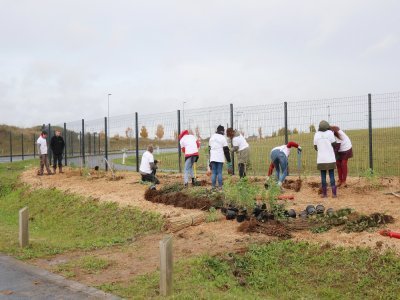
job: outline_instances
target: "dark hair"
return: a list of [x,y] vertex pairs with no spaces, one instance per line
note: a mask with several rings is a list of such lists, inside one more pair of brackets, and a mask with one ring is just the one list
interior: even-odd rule
[[224,126],[220,125],[217,127],[217,129],[216,133],[223,134],[224,134],[225,128],[224,130]]
[[341,140],[342,140],[339,133],[340,128],[337,126],[330,126],[330,130],[333,132],[335,137]]
[[47,135],[48,134],[46,130],[42,130],[41,134],[43,135]]
[[226,133],[226,134],[229,138],[233,138],[235,133],[234,129],[232,128],[227,128]]

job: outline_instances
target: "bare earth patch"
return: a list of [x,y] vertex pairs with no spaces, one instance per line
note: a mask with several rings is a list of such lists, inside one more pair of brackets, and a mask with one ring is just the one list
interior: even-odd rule
[[[120,179],[114,181],[107,177],[80,176],[76,171],[67,168],[65,174],[38,177],[33,169],[22,173],[21,180],[34,188],[56,188],[64,191],[98,199],[102,201],[114,201],[123,206],[131,205],[145,211],[155,211],[167,218],[187,215],[199,210],[193,210],[145,201],[144,194],[148,186],[140,184],[139,177],[136,173],[128,172],[118,172]],[[400,190],[400,178],[387,178],[379,179],[378,185],[380,189],[364,178],[349,178],[348,183],[348,188],[338,188],[338,198],[331,198],[321,199],[318,193],[320,177],[308,177],[303,179],[300,192],[288,189],[285,194],[294,196],[294,200],[286,200],[287,208],[294,208],[298,214],[309,204],[322,204],[327,208],[331,207],[336,210],[347,207],[355,209],[358,213],[367,214],[378,212],[389,214],[395,218],[395,222],[387,227],[394,231],[400,231],[400,199],[392,195],[383,194]],[[91,285],[98,285],[103,283],[128,281],[136,275],[143,274],[156,270],[159,264],[159,251],[158,244],[164,233],[139,237],[128,245],[114,247],[87,252],[74,251],[46,259],[32,260],[33,264],[54,271],[57,265],[64,263],[89,254],[112,262],[108,268],[96,274],[89,274],[79,269],[74,270],[76,280]],[[238,228],[240,224],[235,221],[221,221],[210,223],[204,223],[194,227],[190,227],[175,233],[173,242],[175,260],[182,258],[204,254],[215,254],[227,252],[241,252],[251,243],[263,243],[276,239],[263,234],[239,232]],[[354,247],[360,246],[374,248],[381,251],[392,247],[400,255],[400,240],[381,236],[376,232],[346,233],[338,231],[334,228],[328,232],[316,234],[307,230],[290,232],[294,240],[299,240],[339,246]],[[160,174],[161,183],[182,182],[181,175]],[[262,185],[264,180],[261,176],[253,180],[254,184]],[[208,182],[209,178],[205,176],[200,178],[204,182]],[[298,179],[293,176],[292,180]]]

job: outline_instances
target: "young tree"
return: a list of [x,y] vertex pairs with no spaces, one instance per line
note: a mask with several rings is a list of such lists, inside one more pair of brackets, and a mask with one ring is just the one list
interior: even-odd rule
[[144,139],[148,138],[148,132],[146,127],[144,126],[142,126],[140,132],[140,137],[144,138]]
[[157,126],[156,132],[156,136],[160,141],[163,138],[164,134],[164,129],[163,125],[159,124]]
[[259,138],[261,141],[262,137],[262,127],[260,127],[262,126],[258,127],[258,132]]
[[298,134],[299,133],[297,128],[294,128],[292,132],[292,134]]
[[309,126],[309,130],[311,134],[312,133],[316,132],[316,129],[314,124],[312,124]]

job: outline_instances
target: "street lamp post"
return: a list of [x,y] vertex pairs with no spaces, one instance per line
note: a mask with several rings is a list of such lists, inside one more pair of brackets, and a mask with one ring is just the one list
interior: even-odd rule
[[109,102],[110,96],[113,94],[109,93],[108,96],[108,108],[107,123],[107,132],[108,150],[110,151],[109,147],[110,143],[110,128],[109,123],[110,125],[109,108]]

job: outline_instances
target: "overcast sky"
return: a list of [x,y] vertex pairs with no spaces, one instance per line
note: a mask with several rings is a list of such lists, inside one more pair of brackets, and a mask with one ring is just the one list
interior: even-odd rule
[[279,0],[171,1],[165,0],[155,1],[47,0],[0,0],[0,123],[22,126],[100,118],[107,115],[107,94],[112,93],[110,100],[110,116],[138,111],[143,114],[177,110],[186,100],[185,109],[233,103],[237,106],[347,96],[399,91],[400,65],[400,0],[323,1]]

